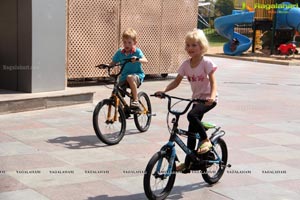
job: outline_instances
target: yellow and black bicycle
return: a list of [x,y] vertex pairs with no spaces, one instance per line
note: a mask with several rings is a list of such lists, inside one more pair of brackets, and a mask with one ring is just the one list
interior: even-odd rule
[[[132,94],[127,91],[127,87],[118,83],[118,78],[127,63],[131,62],[131,59],[127,59],[115,66],[111,66],[103,64],[96,66],[100,69],[107,69],[109,76],[114,78],[114,84],[112,92],[110,98],[100,101],[95,108],[93,114],[93,126],[96,134],[99,139],[104,143],[110,145],[118,144],[124,136],[126,129],[126,119],[133,115],[135,124],[137,128],[141,133],[147,131],[150,125],[152,116],[151,104],[150,100],[148,96],[145,92],[139,92],[138,97],[140,106],[136,108],[129,107],[132,100]],[[112,69],[116,66],[121,66],[119,73],[115,74],[112,73]],[[130,103],[126,103],[125,96],[129,97]]]

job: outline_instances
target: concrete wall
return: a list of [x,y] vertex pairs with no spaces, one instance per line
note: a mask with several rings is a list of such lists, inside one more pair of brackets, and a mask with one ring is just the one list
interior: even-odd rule
[[61,90],[65,89],[65,74],[66,68],[65,61],[66,52],[65,54],[66,46],[66,2],[62,0],[32,0],[32,74],[32,92],[36,92],[54,90]]
[[59,0],[0,0],[0,31],[0,66],[0,89],[5,89],[29,92],[42,92],[60,90],[65,90],[65,75],[66,67],[65,63],[66,35],[66,5],[65,1]]
[[17,6],[17,0],[1,0],[0,3],[0,61],[0,88],[3,88],[13,90],[17,90],[17,81],[18,75],[16,70],[10,70],[9,66],[16,66],[17,64]]

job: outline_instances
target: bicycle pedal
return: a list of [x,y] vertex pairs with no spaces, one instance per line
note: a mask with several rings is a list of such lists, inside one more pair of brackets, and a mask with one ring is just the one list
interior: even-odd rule
[[131,112],[135,114],[138,114],[138,112],[141,112],[141,109],[138,107],[129,107],[131,108]]
[[186,174],[190,173],[191,170],[189,169],[184,169],[184,171],[183,169],[181,173]]

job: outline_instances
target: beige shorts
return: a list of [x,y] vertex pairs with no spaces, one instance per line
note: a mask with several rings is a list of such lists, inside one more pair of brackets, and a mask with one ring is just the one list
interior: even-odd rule
[[[137,86],[137,89],[141,84],[141,82],[139,76],[135,74],[131,75],[134,77],[134,80]],[[126,81],[122,81],[118,84],[122,87],[128,87],[129,89],[129,85],[127,81],[125,80]]]

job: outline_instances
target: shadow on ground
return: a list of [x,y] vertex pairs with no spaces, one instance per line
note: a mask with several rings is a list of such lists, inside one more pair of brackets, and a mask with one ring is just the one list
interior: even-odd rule
[[74,149],[86,149],[103,147],[107,146],[107,145],[103,143],[94,135],[86,135],[88,136],[83,136],[69,137],[65,136],[59,137],[52,139],[50,139],[46,142],[56,144],[60,144],[64,145],[65,148]]
[[[177,186],[173,187],[172,191],[166,199],[176,200],[177,199],[183,199],[183,193],[201,189],[208,187],[210,187],[207,183],[203,182],[201,183],[197,183],[184,186]],[[140,193],[138,194],[127,195],[121,196],[117,196],[111,197],[108,195],[101,195],[94,197],[90,197],[86,200],[129,200],[127,199],[134,200],[138,200],[147,199],[147,198],[144,193]]]
[[[63,136],[51,139],[48,139],[48,143],[56,144],[60,144],[69,149],[86,149],[104,147],[108,146],[100,141],[98,137],[95,135],[87,135],[85,136],[77,136],[73,137]],[[137,130],[133,129],[128,129],[130,130],[127,130],[124,136],[124,137],[139,134],[143,134]]]

